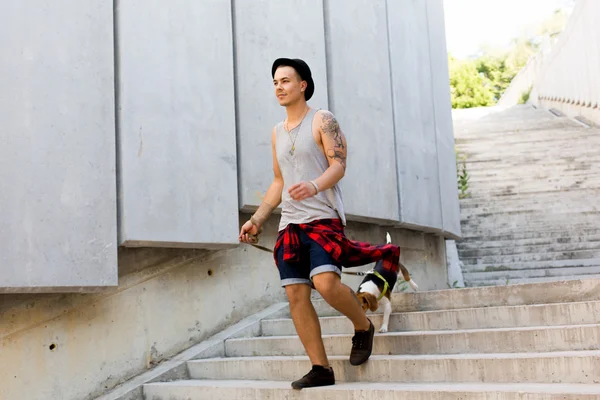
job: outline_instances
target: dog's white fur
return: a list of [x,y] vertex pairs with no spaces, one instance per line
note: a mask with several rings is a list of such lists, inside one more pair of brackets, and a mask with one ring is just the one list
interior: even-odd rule
[[381,294],[381,292],[377,286],[373,281],[368,281],[364,283],[362,283],[359,287],[359,291],[362,292],[369,293],[373,294],[377,299]]
[[379,303],[380,303],[380,305],[383,309],[384,316],[383,317],[383,322],[381,326],[379,331],[380,333],[384,333],[388,332],[388,327],[390,316],[392,312],[392,306],[390,301],[389,301],[387,297],[383,297]]

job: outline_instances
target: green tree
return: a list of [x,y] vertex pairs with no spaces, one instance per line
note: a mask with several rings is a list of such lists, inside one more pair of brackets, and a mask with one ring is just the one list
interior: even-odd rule
[[449,63],[452,108],[467,108],[492,105],[494,100],[493,94],[490,88],[489,82],[487,82],[484,76],[479,73],[473,60],[457,60],[450,56]]
[[526,64],[530,57],[538,51],[542,36],[554,37],[564,29],[568,16],[564,10],[557,10],[553,15],[541,24],[523,33],[520,37],[512,40],[510,46],[506,49],[495,49],[483,46],[480,50],[477,57],[464,60],[458,60],[449,55],[449,66],[452,104],[452,108],[467,108],[493,105],[498,101],[513,79]]

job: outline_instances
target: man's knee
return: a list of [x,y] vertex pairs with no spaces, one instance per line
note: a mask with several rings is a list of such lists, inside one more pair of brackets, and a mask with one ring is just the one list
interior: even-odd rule
[[293,284],[285,286],[285,289],[288,300],[291,305],[303,302],[304,301],[310,301],[311,287],[306,284]]
[[335,294],[339,289],[341,282],[339,275],[333,272],[326,272],[313,276],[313,283],[315,288],[321,295],[325,299]]

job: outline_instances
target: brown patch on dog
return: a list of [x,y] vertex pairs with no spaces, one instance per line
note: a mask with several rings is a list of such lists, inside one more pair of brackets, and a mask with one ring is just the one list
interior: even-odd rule
[[378,306],[378,301],[376,297],[372,294],[367,292],[361,292],[357,294],[357,296],[362,304],[363,310],[365,311],[368,309],[373,312],[377,310]]

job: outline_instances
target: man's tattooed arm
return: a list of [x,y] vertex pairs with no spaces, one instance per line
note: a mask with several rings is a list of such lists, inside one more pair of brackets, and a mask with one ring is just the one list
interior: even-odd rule
[[347,145],[345,137],[339,125],[337,120],[333,114],[329,112],[323,112],[321,128],[325,136],[323,143],[326,156],[331,160],[337,160],[345,170],[346,168]]

